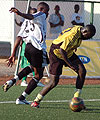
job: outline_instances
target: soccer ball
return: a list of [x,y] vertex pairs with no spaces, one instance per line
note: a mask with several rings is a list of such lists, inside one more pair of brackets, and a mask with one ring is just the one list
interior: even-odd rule
[[85,109],[85,107],[84,103],[82,99],[78,97],[73,97],[71,101],[70,102],[69,106],[71,110],[75,112],[79,112],[84,109]]

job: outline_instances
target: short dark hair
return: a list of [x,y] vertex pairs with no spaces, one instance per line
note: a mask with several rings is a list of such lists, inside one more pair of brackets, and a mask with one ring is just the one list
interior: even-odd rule
[[37,6],[37,7],[42,6],[44,6],[48,8],[48,11],[50,9],[48,4],[45,2],[40,2]]
[[77,4],[75,4],[74,9],[79,8],[79,5]]
[[91,36],[94,36],[96,32],[96,29],[94,25],[93,24],[90,24],[86,25],[86,28],[91,32]]

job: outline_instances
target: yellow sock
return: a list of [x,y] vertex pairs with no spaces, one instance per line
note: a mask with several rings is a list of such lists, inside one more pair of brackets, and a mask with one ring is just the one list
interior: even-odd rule
[[38,94],[34,101],[39,102],[43,99],[43,96],[40,94]]
[[74,95],[74,97],[80,97],[82,89],[81,91],[81,89],[77,89]]

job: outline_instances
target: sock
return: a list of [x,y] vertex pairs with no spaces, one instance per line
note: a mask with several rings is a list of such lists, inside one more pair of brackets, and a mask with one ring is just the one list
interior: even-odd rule
[[34,101],[35,101],[39,103],[43,98],[44,97],[40,94],[38,94]]
[[18,76],[16,74],[16,76],[8,82],[12,85],[13,85],[19,80]]
[[9,83],[10,86],[13,85],[13,80],[10,80],[6,82]]
[[74,97],[80,97],[82,90],[81,89],[77,89],[74,95]]
[[[35,81],[39,81],[35,78],[33,78],[29,83],[26,89],[25,88],[25,92],[29,95],[37,86],[37,82]],[[34,81],[34,79],[35,79],[35,80]]]
[[16,79],[16,83],[19,79],[19,77],[17,75],[13,78]]
[[25,98],[29,95],[24,91],[22,94]]
[[20,97],[19,96],[19,100],[23,100],[29,95],[24,91]]

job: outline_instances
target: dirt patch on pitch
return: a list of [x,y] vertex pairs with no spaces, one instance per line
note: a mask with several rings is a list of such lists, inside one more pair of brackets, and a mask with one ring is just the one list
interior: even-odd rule
[[[70,78],[66,78],[68,79],[60,79],[59,81],[59,85],[65,85],[70,84],[75,85],[76,81],[75,77],[74,79]],[[85,85],[96,85],[100,84],[100,78],[98,79],[96,79],[92,78],[94,79],[90,78],[92,79],[89,78],[85,80]],[[14,77],[12,76],[1,76],[0,79],[0,85],[2,85],[8,80],[12,79]],[[47,78],[43,78],[42,80],[41,78],[41,82],[44,84],[45,84],[49,81],[48,80]],[[29,77],[27,79],[28,84],[29,82],[29,81],[33,78]],[[21,82],[21,80],[17,82],[17,84],[18,86]]]

